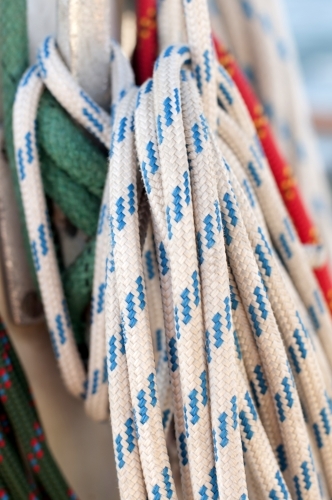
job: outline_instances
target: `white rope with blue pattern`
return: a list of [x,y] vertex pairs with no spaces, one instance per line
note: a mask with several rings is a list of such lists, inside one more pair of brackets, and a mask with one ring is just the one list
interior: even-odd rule
[[[183,497],[187,499],[234,498],[316,499],[332,493],[331,472],[331,383],[327,381],[329,370],[320,341],[331,361],[330,321],[303,250],[285,210],[258,143],[253,125],[233,83],[223,70],[217,67],[211,47],[208,17],[204,2],[184,4],[190,50],[181,44],[166,48],[156,63],[153,77],[139,89],[134,87],[131,69],[115,45],[112,60],[112,128],[107,115],[73,82],[59,59],[52,39],[47,39],[40,53],[38,68],[32,68],[23,78],[16,99],[14,113],[15,148],[26,219],[46,315],[65,382],[74,395],[82,395],[85,376],[63,308],[64,299],[47,218],[35,140],[34,122],[43,81],[72,116],[107,145],[112,134],[108,179],[105,186],[98,233],[93,297],[105,292],[105,306],[99,314],[95,309],[92,322],[87,409],[97,419],[106,418],[105,391],[94,391],[107,355],[111,417],[121,499],[176,499],[164,433],[174,410]],[[149,202],[153,230],[149,227],[142,253],[140,242],[138,204],[141,174]],[[317,445],[312,447],[311,429]],[[320,360],[327,368],[322,374]]]
[[[96,242],[96,263],[94,277],[91,317],[90,350],[88,383],[73,342],[73,335],[68,319],[64,297],[54,252],[54,247],[47,220],[45,199],[41,183],[35,133],[35,115],[44,83],[62,105],[77,121],[94,135],[108,148],[110,140],[110,118],[75,82],[59,57],[53,39],[48,37],[39,52],[38,64],[30,68],[23,77],[18,91],[14,113],[15,143],[19,178],[29,234],[37,275],[53,345],[65,383],[73,394],[86,397],[86,408],[89,415],[96,420],[104,420],[108,418],[108,404],[107,375],[105,341],[105,323],[104,306],[108,227],[107,223],[108,189],[105,187],[100,213]],[[131,70],[123,63],[124,56],[112,57],[112,95],[114,104],[126,87],[133,85]],[[114,53],[120,53],[118,47],[114,44]],[[156,288],[156,280],[152,280],[151,287]]]

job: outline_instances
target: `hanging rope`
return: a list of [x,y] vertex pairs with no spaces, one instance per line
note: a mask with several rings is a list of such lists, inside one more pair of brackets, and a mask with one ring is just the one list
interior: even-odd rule
[[[237,455],[237,470],[232,470],[228,454],[228,463],[213,470],[207,437],[211,436],[210,450],[215,436],[215,465],[218,461],[220,421],[219,419],[214,432],[204,431],[204,442],[198,429],[200,425],[209,429],[209,420],[204,421],[204,391],[201,376],[203,374],[199,359],[204,360],[204,342],[200,351],[199,342],[204,330],[197,322],[199,313],[195,307],[195,289],[193,289],[194,263],[189,271],[185,269],[197,259],[196,250],[201,263],[202,301],[203,301],[204,280],[208,291],[213,283],[214,294],[223,289],[215,283],[218,275],[215,268],[209,279],[203,278],[203,267],[209,258],[209,250],[217,246],[218,215],[215,214],[214,202],[219,200],[224,227],[226,250],[245,307],[245,316],[251,334],[259,346],[257,354],[260,363],[255,365],[252,375],[258,385],[257,389],[252,381],[249,390],[248,381],[243,383],[247,390],[239,399],[244,448],[252,444],[251,454],[256,456],[262,471],[267,463],[271,463],[271,476],[263,481],[264,474],[257,474],[258,466],[252,467],[251,473],[256,479],[256,487],[262,490],[264,496],[282,495],[287,498],[288,492],[282,480],[281,472],[273,461],[278,449],[291,461],[286,468],[291,468],[283,475],[295,499],[296,495],[315,498],[320,495],[309,452],[309,440],[284,346],[285,341],[293,362],[298,363],[298,356],[301,357],[301,363],[310,349],[312,356],[306,368],[292,365],[299,385],[305,387],[306,397],[312,412],[311,421],[314,429],[320,430],[322,415],[329,415],[323,376],[313,355],[310,340],[302,353],[297,351],[302,341],[296,342],[299,331],[307,342],[303,321],[294,302],[295,292],[285,287],[280,265],[268,242],[269,237],[263,228],[250,222],[256,220],[252,212],[255,197],[251,187],[255,187],[276,246],[284,258],[292,260],[292,252],[299,256],[294,258],[298,271],[301,266],[300,253],[303,259],[303,250],[292,228],[292,226],[256,140],[254,129],[239,95],[225,73],[219,73],[219,98],[222,105],[235,120],[235,123],[220,110],[219,133],[239,158],[235,158],[242,171],[243,189],[237,184],[231,169],[225,165],[219,167],[218,174],[224,176],[216,195],[209,194],[210,209],[206,209],[200,221],[195,219],[196,232],[187,209],[191,204],[189,181],[186,186],[186,176],[188,180],[190,175],[193,200],[197,199],[197,212],[194,205],[194,214],[199,214],[199,202],[211,178],[212,187],[214,176],[211,170],[208,175],[203,170],[218,162],[219,155],[214,145],[204,143],[211,140],[208,135],[206,121],[202,125],[202,109],[198,109],[188,127],[176,121],[182,119],[180,101],[184,107],[184,84],[180,82],[181,63],[178,62],[177,72],[170,64],[187,50],[169,47],[159,59],[154,73],[153,85],[150,80],[139,92],[135,114],[135,134],[142,175],[152,210],[156,246],[162,255],[159,256],[160,276],[163,293],[164,319],[167,334],[167,317],[170,323],[169,356],[171,380],[175,378],[172,373],[179,369],[180,385],[184,393],[177,422],[179,454],[182,463],[182,484],[186,496],[199,497],[217,492],[214,473],[218,478],[231,477],[230,498],[238,498],[239,464],[242,460],[242,453]],[[150,336],[146,332],[146,312],[144,317],[141,311],[140,292],[136,280],[141,281],[140,251],[134,250],[134,242],[138,240],[138,227],[133,219],[135,215],[128,213],[127,202],[129,182],[133,182],[135,167],[133,164],[131,177],[123,178],[116,169],[120,158],[126,158],[125,143],[114,140],[110,164],[113,181],[113,207],[111,198],[111,220],[113,229],[113,255],[110,258],[115,257],[109,272],[108,295],[110,332],[114,331],[113,336],[109,334],[109,342],[118,347],[119,368],[116,365],[114,355],[110,360],[110,372],[118,370],[123,374],[111,377],[111,388],[125,378],[123,365],[125,362],[121,353],[121,339],[124,335],[130,389],[121,387],[121,394],[131,396],[133,414],[129,417],[132,423],[134,418],[137,426],[138,444],[145,479],[149,471],[144,470],[146,434],[141,438],[142,432],[149,432],[146,428],[154,423],[149,423],[149,412],[154,411],[149,400],[150,381],[154,379],[153,367],[145,358],[147,367],[140,367],[140,374],[135,372],[135,376],[129,372],[139,368],[135,356],[140,357],[140,353],[134,352],[143,344],[146,353]],[[280,428],[282,443],[271,438],[271,443],[279,444],[273,449],[258,445],[265,441],[253,441],[252,424],[258,420],[253,400],[260,390],[263,395],[271,390],[270,405],[266,406],[266,412],[274,412],[274,419],[265,415],[265,425]],[[125,418],[128,418],[128,412],[123,415],[122,425],[117,424],[116,442],[118,446],[120,488],[125,499],[129,494],[127,478],[134,474],[130,451],[122,442],[126,433]],[[221,333],[226,334],[229,327],[226,307],[223,326],[221,313],[216,317],[216,308],[205,331],[216,332],[217,337],[220,328],[220,346],[226,341]],[[307,289],[307,301],[320,296],[308,265],[304,261],[307,283],[311,283],[311,290]],[[211,386],[217,378],[209,366],[211,408],[213,408],[213,398],[221,395],[229,385],[228,381],[221,384],[214,395]],[[229,427],[226,422],[233,422],[230,408],[218,416],[225,422],[222,428],[223,443],[227,447]],[[321,307],[327,332],[330,331],[330,320],[322,302],[313,307],[316,315],[316,308]],[[148,494],[162,491],[162,483],[153,485],[148,479],[145,480]],[[214,295],[205,291],[204,314],[207,314]],[[276,299],[265,294],[272,284],[268,282],[271,275],[276,282],[273,286]],[[330,446],[326,441],[324,453],[328,453],[322,461],[325,463],[327,476],[330,450]],[[199,163],[198,159],[209,146],[214,154]],[[312,376],[306,378],[306,382],[299,381],[299,374],[309,369]],[[187,434],[181,432],[181,422],[187,413]],[[187,229],[180,232],[182,239],[176,239],[187,215]],[[125,116],[130,124],[130,116],[119,112],[118,127]],[[218,480],[219,493],[230,483]],[[262,450],[270,450],[269,462],[262,458]],[[311,380],[315,378],[318,391],[310,391]],[[189,391],[188,371],[195,380]],[[204,183],[199,184],[195,175],[204,174]],[[219,299],[220,304],[230,301],[229,290],[223,301]],[[191,483],[185,482],[189,475],[185,470],[189,464]],[[181,75],[184,80],[190,81],[190,75],[184,72]],[[187,106],[187,114],[193,107],[192,98]],[[174,390],[173,404],[178,399],[178,390]],[[234,170],[234,152],[229,161]],[[195,355],[189,344],[195,340]],[[166,286],[163,275],[171,275]],[[195,86],[187,93],[192,96],[195,95]],[[227,266],[225,260],[223,276],[227,276]],[[193,247],[192,241],[198,240],[197,248]],[[129,259],[131,264],[129,276],[127,264]],[[212,362],[215,354],[208,350]],[[225,356],[229,364],[231,351]],[[181,131],[188,132],[185,141]],[[221,250],[217,251],[218,259],[223,255]],[[190,170],[189,169],[186,147],[189,153]],[[110,392],[111,404],[115,391]],[[234,308],[240,302],[233,299]],[[113,320],[115,312],[120,320]],[[321,401],[314,401],[318,393]],[[120,299],[120,308],[114,303]],[[120,329],[121,313],[124,319]],[[190,444],[192,434],[195,445]],[[261,182],[254,184],[257,176]],[[210,350],[215,340],[208,344]],[[295,271],[295,263],[289,265]],[[307,317],[304,320],[312,328]],[[225,360],[216,366],[224,366]],[[149,126],[146,118],[151,116]],[[178,81],[172,76],[178,74]],[[136,383],[141,378],[141,386]],[[139,375],[146,370],[146,375]],[[231,376],[231,370],[226,375]]]
[[[42,427],[39,421],[27,383],[21,367],[2,323],[0,323],[0,394],[2,409],[0,417],[0,474],[14,499],[37,500],[40,496],[40,487],[46,492],[49,498],[56,500],[77,498],[73,491],[67,486],[55,463],[46,443]],[[23,463],[21,455],[25,458]]]
[[[233,58],[215,37],[215,45],[220,63],[224,65],[239,89],[254,122],[263,148],[285,204],[302,242],[308,246],[313,245],[319,248],[318,230],[314,225],[303,201],[293,173],[279,151],[274,139],[273,135],[266,117],[264,116],[262,108],[241,71]],[[329,308],[331,305],[331,294],[332,286],[330,269],[325,257],[314,266],[314,271]]]
[[[64,380],[73,395],[86,395],[87,411],[96,418],[104,418],[106,394],[105,357],[106,353],[112,427],[121,498],[150,499],[176,498],[164,433],[173,411],[181,472],[181,486],[184,498],[273,498],[316,499],[332,493],[331,398],[330,369],[326,357],[331,361],[331,320],[301,243],[276,186],[246,107],[232,79],[216,62],[212,47],[207,7],[204,2],[184,3],[188,45],[169,45],[157,59],[152,78],[139,88],[134,86],[133,73],[118,47],[114,43],[111,64],[112,86],[111,126],[109,117],[74,83],[56,52],[54,41],[48,37],[39,52],[38,63],[23,76],[16,97],[14,109],[14,131],[17,165],[28,230],[50,333]],[[90,356],[87,385],[85,373],[74,344],[72,330],[66,320],[66,305],[48,223],[33,122],[44,83],[72,117],[110,148],[110,159],[97,230]],[[151,226],[140,224],[143,181],[151,215]],[[157,277],[155,259],[158,263],[160,286]]]

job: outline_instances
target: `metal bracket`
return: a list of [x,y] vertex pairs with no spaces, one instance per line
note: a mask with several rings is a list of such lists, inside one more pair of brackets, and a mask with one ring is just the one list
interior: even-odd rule
[[109,106],[110,100],[110,44],[111,36],[118,40],[120,31],[119,12],[120,6],[117,1],[105,0],[58,0],[57,33],[57,41],[62,55],[73,76],[82,87],[97,103],[105,108]]

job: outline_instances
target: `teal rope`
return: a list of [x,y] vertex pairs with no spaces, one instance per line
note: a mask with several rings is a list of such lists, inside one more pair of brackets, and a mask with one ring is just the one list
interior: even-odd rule
[[[94,142],[69,116],[46,90],[41,99],[37,120],[37,135],[40,151],[43,180],[46,193],[55,201],[72,223],[91,237],[95,234],[98,218],[99,206],[107,168],[107,153]],[[21,220],[25,221],[20,199],[12,138],[12,108],[17,86],[23,73],[28,66],[26,15],[26,7],[25,0],[0,0],[0,55],[2,83],[2,93],[6,149],[13,176],[16,193],[20,208]],[[93,267],[91,250],[87,249],[82,255],[78,264],[72,266],[68,273],[64,273],[64,285],[71,315],[75,328],[76,339],[80,344],[84,335],[82,316],[89,302],[92,287]],[[24,223],[23,225],[26,244],[31,261],[30,248]],[[70,307],[74,303],[74,310]],[[66,283],[67,276],[70,281]]]

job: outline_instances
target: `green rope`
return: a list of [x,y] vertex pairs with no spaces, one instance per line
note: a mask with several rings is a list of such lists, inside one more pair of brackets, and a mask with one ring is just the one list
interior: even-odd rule
[[[12,116],[12,109],[16,93],[16,89],[21,77],[28,65],[28,42],[26,22],[26,4],[25,0],[18,0],[12,1],[0,0],[0,57],[1,69],[0,73],[2,92],[2,106],[4,118],[4,132],[6,151],[14,183],[15,194],[17,202],[19,208],[20,218],[26,248],[29,248],[29,241],[26,228],[24,221],[24,213],[20,193],[15,161],[15,157],[13,141]],[[28,253],[31,270],[33,268],[33,262],[29,249]]]
[[[43,488],[51,500],[67,500],[73,494],[67,485],[54,461],[45,441],[42,429],[28,389],[27,383],[22,381],[23,374],[14,350],[3,327],[0,332],[0,384],[1,400],[7,414],[16,439],[20,445],[27,463],[27,467],[33,477]],[[17,475],[13,465],[13,474]],[[9,485],[6,479],[7,487]]]
[[50,198],[58,204],[61,209],[67,216],[70,221],[78,228],[91,237],[96,234],[100,202],[97,197],[89,192],[83,187],[75,183],[70,176],[63,171],[57,168],[55,164],[43,150],[40,150],[40,155],[42,175],[45,192]]
[[103,148],[99,148],[99,144],[94,143],[89,135],[75,124],[65,110],[61,108],[53,96],[46,89],[41,97],[38,114],[38,139],[43,148],[48,155],[61,170],[63,170],[78,184],[85,187],[89,192],[101,199],[106,176],[107,163],[105,160],[107,153]]
[[[37,120],[37,135],[40,152],[42,173],[45,191],[49,197],[55,201],[72,223],[91,237],[96,231],[100,203],[107,167],[107,152],[101,148],[76,124],[46,90],[41,99]],[[0,54],[2,85],[2,95],[4,114],[5,141],[7,153],[13,176],[17,198],[20,206],[21,221],[25,221],[20,198],[13,146],[12,121],[12,109],[17,86],[28,64],[28,46],[26,20],[26,0],[0,0]],[[64,284],[70,312],[75,328],[75,335],[78,340],[83,338],[83,324],[82,317],[91,296],[93,269],[91,249],[87,249],[82,255],[77,265],[74,264],[68,272],[64,273]],[[31,263],[30,248],[24,222],[23,223],[25,238]],[[76,331],[81,327],[81,332]]]
[[0,499],[11,500],[12,500],[13,497],[9,494],[9,491],[5,484],[5,482],[0,469]]
[[27,500],[29,497],[30,487],[27,481],[27,477],[20,457],[12,444],[5,435],[1,426],[0,427],[0,472],[4,482],[13,498],[20,500]]

